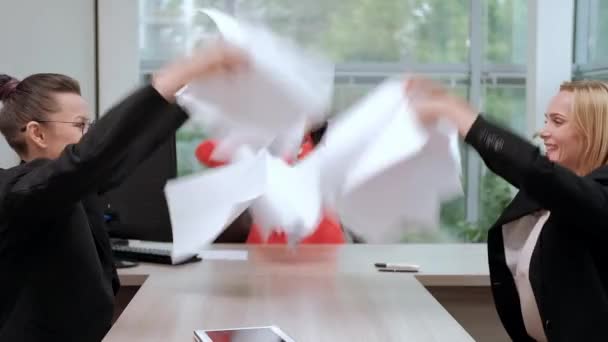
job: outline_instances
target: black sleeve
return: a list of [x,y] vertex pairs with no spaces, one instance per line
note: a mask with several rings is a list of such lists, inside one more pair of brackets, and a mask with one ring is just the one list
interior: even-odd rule
[[83,138],[78,144],[68,146],[57,159],[46,162],[11,181],[8,188],[3,189],[2,206],[8,215],[25,216],[34,211],[38,217],[52,214],[81,199],[84,195],[95,192],[114,178],[118,168],[127,163],[127,147],[137,142],[146,146],[142,153],[130,159],[137,161],[145,157],[146,152],[152,149],[174,131],[186,120],[187,116],[176,104],[168,103],[151,85],[140,89],[109,110]]
[[540,153],[539,149],[519,136],[498,127],[488,122],[479,116],[472,126],[465,140],[469,144],[478,152],[490,170],[502,177],[516,187],[523,191],[544,208],[572,221],[585,228],[594,236],[604,233],[592,228],[608,223],[608,188],[591,177],[582,177],[563,167],[549,160]]
[[147,127],[146,131],[141,132],[141,137],[137,140],[124,147],[124,153],[118,158],[114,162],[113,172],[110,179],[101,183],[97,191],[99,194],[103,194],[121,185],[121,183],[133,173],[135,169],[169,139],[171,138],[177,129],[187,118],[187,114],[177,105],[172,105],[164,115],[180,120],[172,122],[165,120],[159,120],[152,123]]

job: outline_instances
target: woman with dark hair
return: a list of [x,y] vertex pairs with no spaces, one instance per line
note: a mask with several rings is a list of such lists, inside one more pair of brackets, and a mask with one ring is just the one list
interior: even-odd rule
[[66,76],[57,74],[36,74],[19,81],[6,75],[0,75],[0,131],[23,162],[18,166],[0,170],[0,318],[0,341],[100,341],[109,329],[113,313],[114,296],[120,284],[113,264],[108,237],[103,226],[103,218],[91,198],[117,185],[142,161],[177,130],[188,117],[175,103],[174,94],[193,79],[203,79],[221,72],[227,72],[243,64],[244,59],[238,51],[223,45],[217,45],[166,67],[153,77],[152,84],[142,87],[116,105],[91,128],[86,102],[81,97],[78,82]]

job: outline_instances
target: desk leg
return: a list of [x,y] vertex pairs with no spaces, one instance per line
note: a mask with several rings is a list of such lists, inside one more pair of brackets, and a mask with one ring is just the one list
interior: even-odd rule
[[495,309],[490,287],[476,286],[469,287],[449,286],[430,286],[426,288],[437,300],[463,327],[475,340],[480,342],[489,341],[495,342],[511,341],[502,325]]
[[114,313],[112,321],[112,325],[117,320],[123,311],[127,306],[140,288],[139,286],[122,286],[117,294],[115,298],[115,306]]

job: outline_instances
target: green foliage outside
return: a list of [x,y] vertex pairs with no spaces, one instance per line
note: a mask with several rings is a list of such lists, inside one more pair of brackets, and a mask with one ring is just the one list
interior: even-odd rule
[[[575,31],[588,30],[588,35],[575,40],[575,60],[576,68],[572,79],[595,79],[604,81],[608,81],[608,39],[605,38],[608,36],[608,21],[604,19],[608,17],[608,1],[591,1],[589,11],[586,18],[584,13],[580,13],[582,21],[575,23]],[[579,10],[579,1],[577,1],[577,13]],[[582,55],[579,51],[585,52]],[[579,18],[579,12],[576,17]],[[576,38],[580,37],[577,34]]]
[[197,147],[202,141],[206,139],[203,129],[195,125],[187,124],[178,131],[176,135],[177,168],[178,176],[186,175],[203,170],[204,168],[197,160],[195,156],[195,151]]

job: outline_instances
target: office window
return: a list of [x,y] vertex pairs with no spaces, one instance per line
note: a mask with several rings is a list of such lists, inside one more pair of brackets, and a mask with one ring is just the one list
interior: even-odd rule
[[[523,133],[525,120],[525,68],[527,5],[525,0],[374,0],[140,0],[140,42],[141,72],[144,76],[157,69],[163,62],[192,48],[199,40],[216,33],[208,18],[198,12],[200,8],[213,7],[255,22],[262,22],[306,48],[326,54],[336,63],[335,89],[332,114],[338,113],[352,104],[389,76],[406,72],[429,74],[445,83],[462,96],[470,98],[472,86],[480,90],[474,102],[481,102],[481,109],[489,113],[495,119]],[[473,187],[463,196],[443,205],[441,209],[441,227],[437,232],[421,234],[404,231],[402,241],[437,242],[441,241],[484,242],[490,219],[495,218],[512,194],[511,189],[479,164],[476,170],[469,170],[468,159],[474,152],[461,145],[463,185]],[[194,150],[204,137],[204,127],[197,127],[190,124],[177,133],[178,173],[184,175],[202,169],[194,157]],[[474,54],[478,54],[482,70],[480,78],[471,78],[471,61],[476,59]],[[472,17],[471,4],[482,8],[479,18]],[[469,196],[475,196],[475,203],[467,205]],[[471,50],[471,46],[480,46],[484,49]]]
[[[493,86],[489,85],[484,87],[484,103],[483,107],[489,119],[513,130],[521,133],[525,132],[525,88],[522,86]],[[490,227],[513,197],[516,192],[506,181],[490,171],[482,164],[480,179],[480,202],[478,227]]]
[[[489,119],[513,130],[523,135],[526,127],[526,112],[525,69],[527,45],[527,1],[523,0],[502,1],[498,0],[486,0],[483,13],[484,37],[484,73],[482,77],[482,92],[480,108]],[[479,182],[479,203],[477,220],[469,227],[467,239],[473,241],[485,241],[487,234],[487,230],[495,221],[510,201],[516,192],[507,182],[487,169],[484,164],[480,162]]]
[[576,3],[575,38],[575,64],[574,79],[593,79],[608,80],[608,38],[608,21],[604,19],[608,17],[608,2],[597,0],[578,0]]
[[204,132],[204,128],[195,123],[189,122],[179,129],[176,135],[177,171],[178,176],[182,176],[206,169],[198,161],[195,155],[195,150],[201,142],[207,138]]
[[595,64],[608,65],[608,39],[605,38],[608,34],[608,21],[605,20],[608,18],[608,2],[597,0],[578,0],[576,8],[577,13],[576,20],[576,39],[575,44],[577,51],[576,57],[577,63],[586,64]]
[[486,63],[514,65],[525,65],[526,61],[527,41],[527,1],[523,0],[484,0],[483,25],[486,28],[483,33],[484,39],[484,60]]

